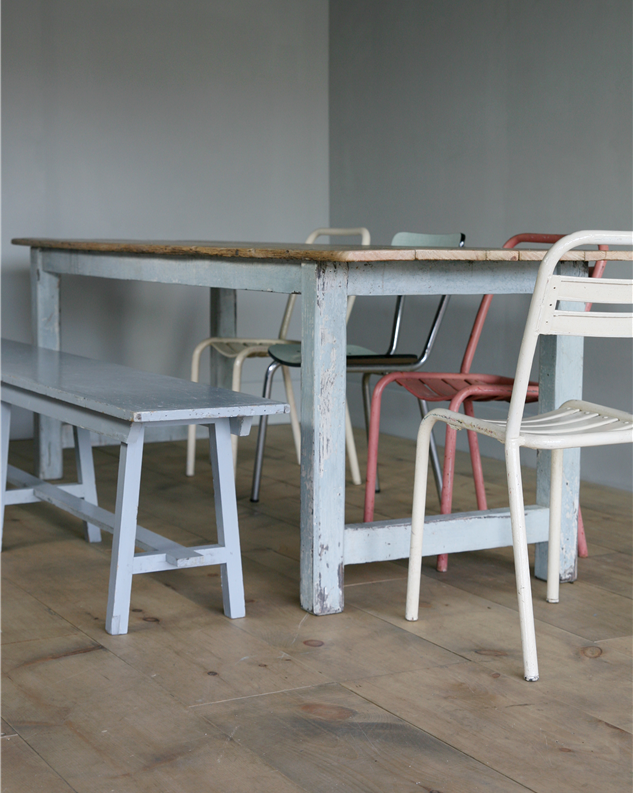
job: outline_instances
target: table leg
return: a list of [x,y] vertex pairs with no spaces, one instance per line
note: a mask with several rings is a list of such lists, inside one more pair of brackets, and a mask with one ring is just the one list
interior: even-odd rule
[[[540,359],[539,381],[540,385],[539,412],[545,412],[556,409],[567,400],[581,398],[582,394],[584,344],[582,337],[554,336],[541,336],[540,341]],[[561,534],[560,581],[575,581],[577,576],[577,520],[579,505],[580,449],[569,449],[564,451]],[[537,505],[550,506],[550,451],[539,451],[537,457]],[[547,580],[547,565],[548,543],[536,543],[535,576],[543,580]],[[581,275],[578,269],[569,274]]]
[[[236,290],[223,288],[210,288],[210,337],[223,337],[227,338],[236,336]],[[211,363],[211,385],[231,389],[232,385],[233,361],[234,360],[222,355],[210,347]]]
[[11,417],[11,405],[5,402],[1,402],[0,448],[0,500],[0,551],[2,546],[2,539],[5,505],[5,495],[7,487],[8,459]]
[[343,608],[343,548],[345,505],[345,419],[347,267],[341,264],[325,263],[302,263],[302,364],[301,441],[301,515],[300,600],[303,608],[317,615],[341,612]]
[[[31,288],[33,335],[36,345],[55,350],[60,350],[60,276],[45,272],[43,268],[43,250],[31,248]],[[63,475],[61,422],[46,416],[40,416],[36,414],[34,418],[34,439],[35,475],[43,479],[60,479]]]

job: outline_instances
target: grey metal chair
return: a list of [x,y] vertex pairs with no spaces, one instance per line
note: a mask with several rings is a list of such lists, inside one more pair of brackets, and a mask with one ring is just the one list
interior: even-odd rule
[[[449,302],[450,296],[445,294],[440,299],[424,346],[420,354],[396,354],[398,344],[406,296],[398,296],[394,315],[392,333],[388,349],[384,355],[350,355],[347,360],[347,372],[363,374],[362,385],[366,434],[369,434],[371,400],[370,380],[373,375],[382,376],[391,372],[404,371],[415,371],[423,367],[431,353]],[[441,235],[398,232],[392,240],[392,246],[423,247],[464,247],[466,236],[462,233],[447,234]],[[435,441],[432,436],[430,447],[430,454],[436,487],[440,499],[442,490],[442,473]],[[417,400],[422,418],[429,412],[426,400]],[[380,493],[380,486],[377,472],[375,491]]]
[[[386,353],[378,354],[366,348],[355,345],[347,345],[347,372],[363,373],[363,387],[366,434],[369,430],[370,406],[370,378],[373,374],[381,375],[394,371],[413,371],[424,365],[430,355],[449,301],[450,296],[444,295],[440,299],[426,342],[420,354],[396,354],[402,323],[405,296],[397,296],[390,341]],[[431,234],[398,232],[392,240],[392,246],[436,248],[464,247],[465,235],[461,233],[445,234]],[[262,395],[270,398],[274,374],[281,367],[301,367],[301,344],[276,344],[268,347],[268,354],[274,359],[267,369]],[[256,450],[252,486],[251,501],[258,502],[259,498],[267,422],[264,415],[260,421]],[[430,451],[436,486],[440,497],[442,486],[442,473],[434,439]],[[422,417],[426,415],[428,411],[425,401],[419,401]],[[379,485],[377,476],[376,488],[378,493]]]

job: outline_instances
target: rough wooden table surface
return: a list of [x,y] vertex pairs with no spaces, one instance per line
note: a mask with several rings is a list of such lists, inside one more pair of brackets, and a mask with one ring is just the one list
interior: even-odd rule
[[[195,241],[93,240],[38,238],[14,238],[12,244],[44,249],[161,255],[172,256],[233,258],[352,262],[357,261],[406,261],[410,260],[433,261],[441,260],[454,261],[541,261],[547,249],[531,250],[484,248],[403,248],[388,246],[332,245],[255,242]],[[564,255],[562,259],[573,261],[594,261],[606,258],[606,252],[575,250]],[[632,258],[632,251],[611,251],[607,257],[611,260],[628,260]]]

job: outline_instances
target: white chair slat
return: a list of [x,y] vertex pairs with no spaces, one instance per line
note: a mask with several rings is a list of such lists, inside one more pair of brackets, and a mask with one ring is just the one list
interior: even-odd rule
[[568,335],[573,336],[596,337],[629,338],[633,336],[633,315],[621,313],[617,314],[604,312],[562,311],[555,311],[544,317],[540,323],[539,332],[545,335]]
[[607,279],[582,278],[567,276],[551,276],[545,298],[549,300],[551,291],[555,293],[558,300],[585,303],[590,302],[600,304],[632,304],[632,281],[628,279]]

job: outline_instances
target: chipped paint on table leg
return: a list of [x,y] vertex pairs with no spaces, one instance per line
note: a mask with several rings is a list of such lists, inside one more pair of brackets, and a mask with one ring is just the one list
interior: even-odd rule
[[[219,337],[228,338],[236,336],[236,289],[210,288],[210,337]],[[220,387],[232,389],[233,364],[234,359],[222,355],[210,346],[211,364],[211,384]]]
[[11,416],[11,404],[3,401],[1,404],[0,446],[0,471],[1,481],[0,485],[1,489],[0,514],[0,551],[2,547],[3,528],[5,505],[5,495],[7,488],[8,459]]
[[301,604],[306,610],[318,615],[340,612],[343,608],[343,550],[345,499],[345,420],[347,267],[330,263],[302,264],[302,318],[301,491]]
[[[46,272],[43,267],[45,254],[41,249],[31,248],[31,289],[33,336],[37,346],[55,350],[60,350],[60,276]],[[35,474],[42,479],[60,479],[63,475],[61,422],[47,416],[35,414],[34,419],[34,442]]]

